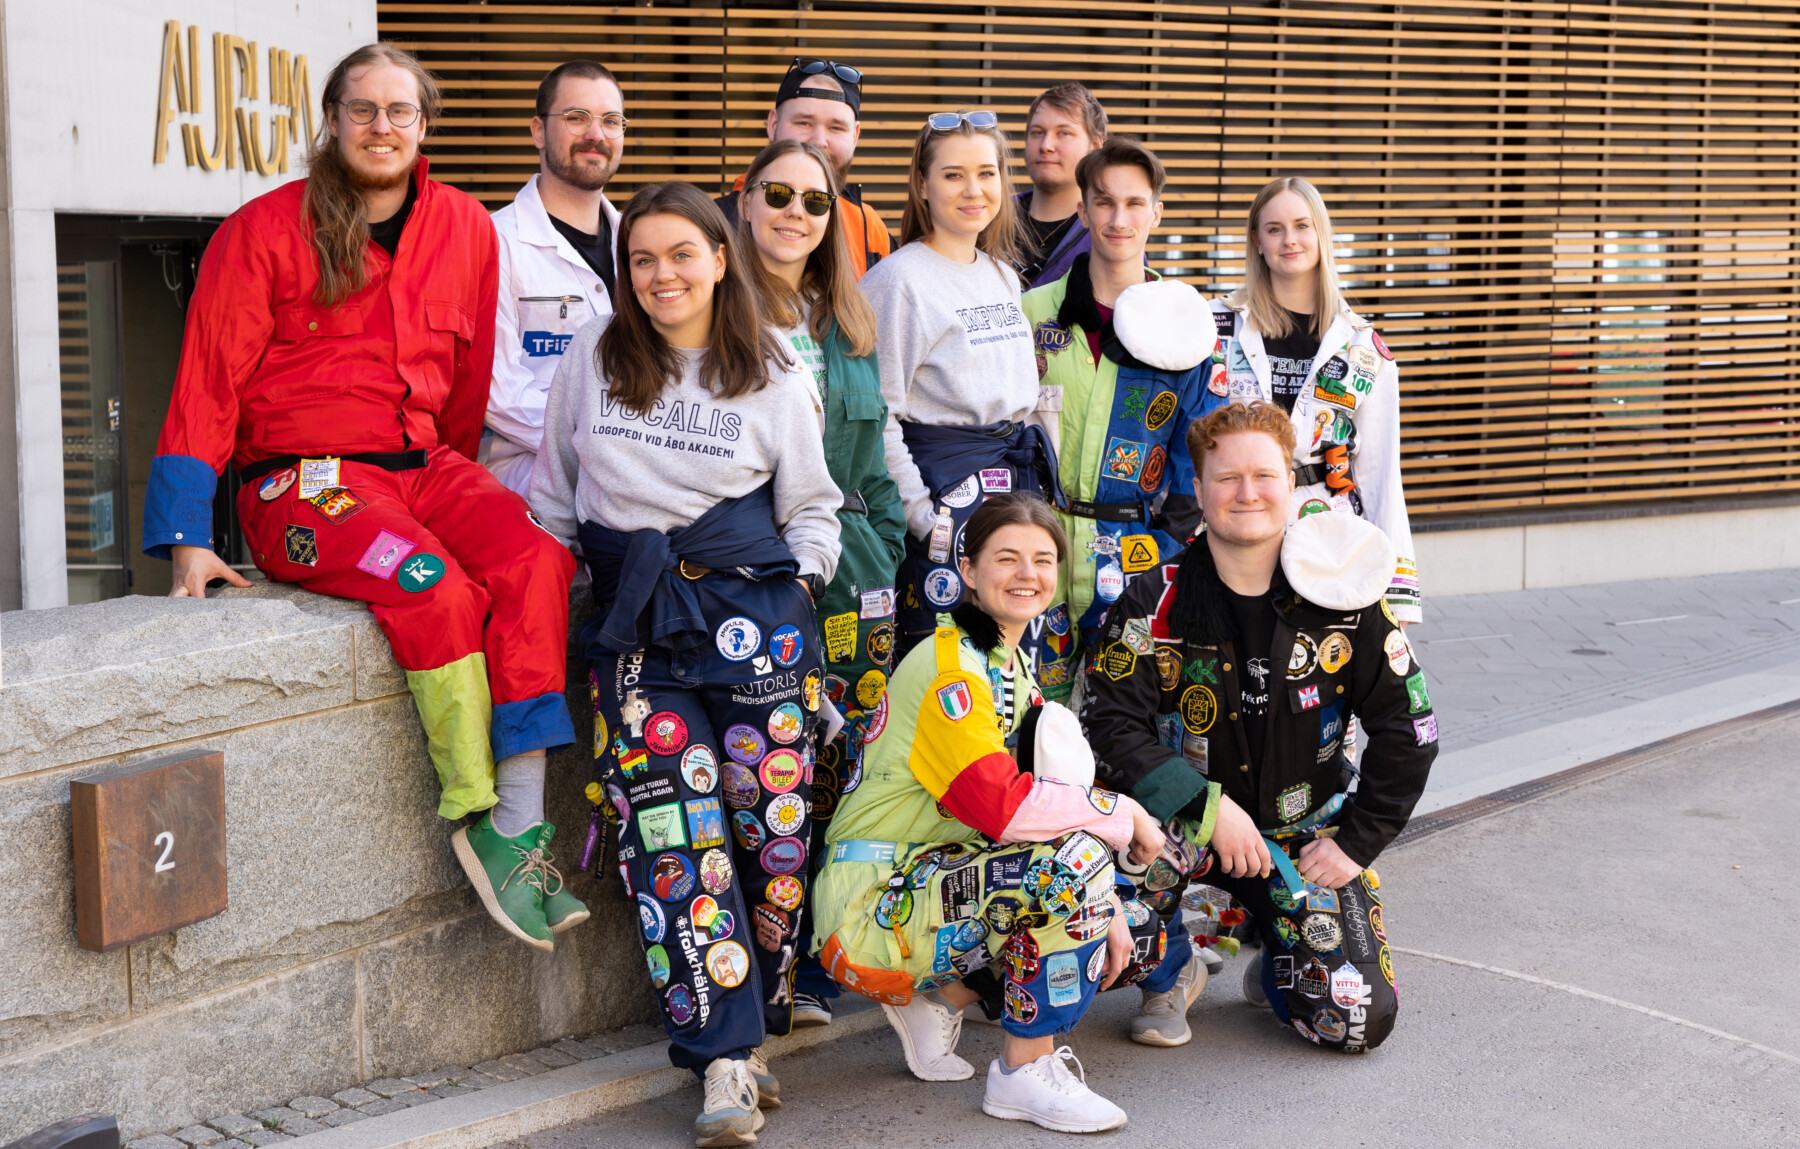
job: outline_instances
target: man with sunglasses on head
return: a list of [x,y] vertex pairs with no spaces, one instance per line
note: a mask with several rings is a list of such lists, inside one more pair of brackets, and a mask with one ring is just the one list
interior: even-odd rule
[[[860,134],[859,113],[865,76],[859,69],[832,61],[803,57],[795,59],[781,82],[765,125],[769,141],[793,139],[819,146],[832,162],[842,191],[837,202],[852,265],[859,278],[891,251],[891,236],[873,208],[863,203],[860,186],[849,182],[848,175]],[[730,193],[715,200],[735,229],[738,218],[738,200],[745,183],[741,175]]]
[[619,213],[603,191],[619,167],[626,124],[621,86],[606,66],[577,58],[551,69],[538,86],[531,134],[540,155],[540,170],[492,220],[499,239],[499,282],[493,374],[480,459],[506,487],[524,496],[541,442],[549,385],[572,337],[586,322],[611,316],[616,279],[614,240]]

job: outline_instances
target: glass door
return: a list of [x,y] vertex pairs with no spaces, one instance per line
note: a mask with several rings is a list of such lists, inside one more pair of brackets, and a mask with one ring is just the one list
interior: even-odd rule
[[127,594],[131,586],[127,559],[128,507],[123,445],[124,401],[120,356],[119,267],[115,260],[58,263],[58,286],[66,553],[69,603],[94,602]]

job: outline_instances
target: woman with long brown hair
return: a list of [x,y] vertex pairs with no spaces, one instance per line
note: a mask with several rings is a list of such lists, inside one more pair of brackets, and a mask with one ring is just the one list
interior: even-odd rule
[[[770,144],[750,165],[739,201],[739,238],[773,324],[811,376],[823,406],[823,447],[832,478],[846,496],[838,514],[842,551],[836,577],[818,601],[816,614],[825,645],[825,694],[845,715],[844,729],[822,747],[812,780],[814,865],[838,800],[860,782],[865,737],[886,719],[883,703],[894,638],[894,574],[903,554],[905,521],[898,490],[887,470],[881,443],[887,408],[881,397],[874,315],[860,292],[842,229],[842,213],[833,209],[841,189],[827,155],[812,144],[786,139]],[[803,954],[795,981],[795,1025],[828,1024],[831,1019],[829,1003],[839,992],[816,959]]]
[[768,1033],[787,1033],[809,850],[804,782],[814,769],[810,735],[824,698],[821,650],[812,605],[838,564],[840,494],[830,477],[818,436],[805,433],[820,417],[811,382],[785,357],[761,310],[744,251],[711,199],[687,184],[663,183],[640,188],[620,216],[617,256],[630,282],[610,320],[591,323],[575,335],[551,384],[544,443],[532,475],[531,503],[549,531],[580,548],[592,577],[596,613],[580,634],[591,669],[602,810],[619,823],[621,872],[635,903],[675,1065],[692,1069],[706,1085],[696,1144],[727,1146],[751,1141],[780,1090],[758,1051]]
[[[1038,376],[1031,329],[1022,310],[1016,213],[1008,168],[1009,146],[993,111],[978,109],[929,115],[914,144],[900,247],[860,281],[877,314],[883,393],[889,408],[885,445],[888,467],[900,489],[909,531],[907,558],[899,575],[901,650],[932,632],[935,615],[962,601],[963,586],[956,566],[961,528],[983,499],[1012,490],[1055,493],[1053,443],[1038,427],[1025,425],[1039,404]],[[1026,639],[1027,658],[1035,665],[1041,642],[1041,619]]]

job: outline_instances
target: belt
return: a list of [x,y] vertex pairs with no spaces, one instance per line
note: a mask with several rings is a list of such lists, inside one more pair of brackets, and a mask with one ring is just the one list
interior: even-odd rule
[[869,507],[860,490],[852,490],[846,494],[839,512],[857,513],[865,516],[869,515]]
[[1305,883],[1287,855],[1285,843],[1290,842],[1301,834],[1309,832],[1335,834],[1335,828],[1327,825],[1342,807],[1347,795],[1338,792],[1297,823],[1274,831],[1265,836],[1273,865],[1294,897],[1305,897]]
[[1066,508],[1067,512],[1075,516],[1097,520],[1121,522],[1140,522],[1143,518],[1143,509],[1140,503],[1122,504],[1099,504],[1070,499]]
[[1323,463],[1316,463],[1299,466],[1295,468],[1296,485],[1301,486],[1306,486],[1324,483],[1326,479],[1327,469]]
[[883,864],[892,864],[897,856],[913,849],[917,844],[864,839],[841,840],[832,845],[828,862],[871,862]]
[[[337,456],[323,454],[310,456],[305,458],[322,458],[335,457],[344,462],[354,462],[372,466],[388,471],[402,471],[424,468],[428,461],[428,452],[423,449],[395,452],[374,452]],[[303,456],[288,454],[263,459],[239,469],[240,480],[247,483],[280,469],[301,463]]]

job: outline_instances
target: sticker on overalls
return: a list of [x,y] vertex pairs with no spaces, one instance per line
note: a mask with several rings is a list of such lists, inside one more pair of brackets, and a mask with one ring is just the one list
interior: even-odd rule
[[330,522],[335,524],[351,518],[366,506],[365,502],[353,494],[348,488],[334,487],[323,491],[308,501],[320,514]]
[[300,498],[309,500],[323,491],[340,485],[340,459],[334,458],[302,459],[300,465]]
[[713,945],[706,955],[705,966],[708,974],[716,985],[729,989],[742,984],[748,974],[749,962],[748,954],[739,943],[731,940]]
[[1332,972],[1330,980],[1330,994],[1333,1002],[1346,1009],[1356,1006],[1360,1000],[1365,984],[1363,977],[1354,966],[1347,962]]
[[758,764],[767,750],[765,736],[755,728],[746,724],[733,724],[726,729],[724,740],[724,747],[728,756],[734,761],[750,767]]
[[288,490],[297,479],[297,473],[291,468],[286,468],[268,475],[263,481],[258,491],[258,496],[261,501],[269,502],[278,498]]
[[959,598],[962,588],[959,576],[947,567],[937,567],[929,570],[923,581],[923,587],[926,598],[934,606],[945,607],[953,605]]
[[858,621],[856,612],[846,612],[825,618],[822,628],[826,649],[827,660],[831,662],[843,662],[849,660],[855,652]]
[[790,745],[799,739],[804,729],[804,717],[798,705],[790,702],[777,705],[770,713],[768,721],[768,732],[773,741],[781,745]]
[[1277,817],[1282,823],[1292,822],[1304,816],[1312,808],[1310,783],[1300,783],[1281,790],[1276,800]]
[[666,951],[662,945],[652,945],[646,951],[646,961],[654,988],[661,989],[667,985],[670,977],[670,962]]
[[315,531],[311,528],[289,524],[285,529],[285,550],[287,561],[294,565],[316,566],[319,560]]
[[679,804],[668,804],[638,812],[638,827],[644,850],[657,851],[685,845],[685,836]]
[[805,823],[805,801],[799,794],[781,794],[771,800],[765,812],[765,820],[770,831],[776,836],[790,836],[798,833]]
[[894,639],[894,629],[891,623],[883,622],[871,629],[866,641],[866,651],[871,662],[880,667],[888,667],[891,662]]
[[1049,1002],[1052,1007],[1074,1005],[1081,997],[1079,957],[1073,952],[1065,951],[1050,956],[1045,963]]
[[680,772],[683,781],[692,792],[702,795],[710,794],[718,781],[719,775],[716,756],[706,745],[696,744],[687,749],[680,760]]
[[391,579],[397,569],[400,562],[414,551],[417,545],[411,541],[383,529],[377,535],[356,564],[356,568],[381,579]]
[[981,490],[987,494],[997,494],[1010,493],[1013,488],[1013,477],[1010,469],[1005,467],[980,469],[979,478]]
[[1417,745],[1422,747],[1436,742],[1438,738],[1438,731],[1436,718],[1434,714],[1428,714],[1420,718],[1414,719],[1413,726]]
[[645,724],[644,736],[647,747],[657,755],[672,755],[678,753],[688,743],[688,731],[684,720],[673,711],[662,711],[652,715]]
[[718,798],[708,797],[688,801],[684,803],[689,844],[694,850],[723,845],[725,841],[725,827],[722,807]]
[[681,853],[668,852],[657,855],[650,865],[650,883],[652,891],[665,903],[685,899],[693,892],[696,881],[696,873],[692,862]]
[[1181,709],[1183,724],[1191,734],[1205,734],[1217,718],[1217,698],[1207,686],[1192,685],[1182,694]]
[[1145,443],[1114,437],[1108,442],[1100,477],[1136,484],[1143,469],[1148,449]]
[[1394,674],[1403,678],[1409,673],[1412,664],[1411,651],[1402,633],[1398,630],[1391,630],[1384,639],[1383,647],[1387,662]]
[[780,837],[771,841],[760,851],[759,861],[764,871],[774,875],[790,875],[799,872],[805,864],[806,856],[805,846],[795,837]]
[[798,627],[791,624],[787,624],[778,628],[770,635],[769,650],[776,664],[784,669],[792,667],[801,659],[804,649],[804,640]]
[[1319,953],[1330,953],[1338,950],[1342,943],[1342,930],[1337,920],[1333,917],[1314,913],[1303,919],[1300,926],[1302,937],[1310,948]]
[[447,571],[447,564],[441,557],[430,553],[418,553],[402,561],[396,581],[403,591],[414,593],[421,592],[436,584]]
[[1305,633],[1297,633],[1295,640],[1295,644],[1291,652],[1287,670],[1287,677],[1291,679],[1301,679],[1312,673],[1317,666],[1319,653],[1317,643]]
[[1148,534],[1131,534],[1122,536],[1119,541],[1121,550],[1120,558],[1125,573],[1137,573],[1149,569],[1159,562],[1159,548],[1154,537]]
[[[962,509],[973,505],[980,497],[981,491],[978,479],[975,475],[970,475],[944,493],[938,501],[944,505],[956,509]],[[864,617],[875,617],[865,613]]]
[[721,623],[717,629],[715,639],[717,648],[723,657],[730,661],[737,662],[748,660],[757,653],[762,641],[761,631],[753,621],[744,616],[734,616]]
[[821,706],[822,696],[822,677],[819,671],[815,669],[808,672],[802,682],[802,703],[808,712],[817,712]]
[[1177,398],[1172,391],[1165,390],[1158,393],[1147,406],[1144,415],[1144,425],[1148,431],[1154,432],[1160,429],[1174,415],[1177,405]]
[[654,943],[661,942],[665,937],[667,921],[663,908],[646,892],[641,892],[636,895],[640,917],[641,930],[646,940]]
[[734,836],[739,846],[748,851],[754,852],[760,850],[766,838],[766,831],[757,816],[752,810],[744,809],[735,812],[732,816],[732,827]]
[[1350,661],[1353,651],[1350,639],[1340,632],[1331,632],[1319,644],[1320,666],[1329,674],[1335,674]]

